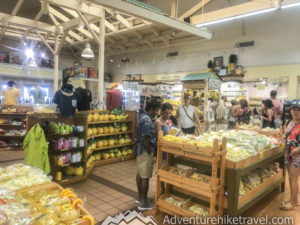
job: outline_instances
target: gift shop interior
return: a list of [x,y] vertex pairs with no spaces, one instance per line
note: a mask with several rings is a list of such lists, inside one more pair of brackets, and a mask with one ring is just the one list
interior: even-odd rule
[[214,223],[209,219],[238,217],[252,219],[264,217],[273,218],[272,224],[300,224],[299,208],[300,140],[300,51],[299,42],[300,0],[164,0],[89,0],[0,0],[0,225],[32,225],[169,224],[197,224],[196,218],[204,219],[206,225]]

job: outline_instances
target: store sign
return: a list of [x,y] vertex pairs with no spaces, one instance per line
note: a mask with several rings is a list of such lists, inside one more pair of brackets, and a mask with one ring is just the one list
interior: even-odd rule
[[220,89],[221,85],[221,81],[218,79],[208,79],[208,88],[211,89]]

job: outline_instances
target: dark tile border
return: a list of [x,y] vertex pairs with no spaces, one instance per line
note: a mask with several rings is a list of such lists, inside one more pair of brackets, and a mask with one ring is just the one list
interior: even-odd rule
[[0,161],[0,163],[5,163],[17,161],[24,160],[24,156],[23,158],[21,158],[6,160]]
[[120,185],[111,181],[101,177],[94,174],[92,174],[88,177],[93,180],[110,188],[122,193],[131,197],[135,199],[136,198],[138,194],[137,192]]

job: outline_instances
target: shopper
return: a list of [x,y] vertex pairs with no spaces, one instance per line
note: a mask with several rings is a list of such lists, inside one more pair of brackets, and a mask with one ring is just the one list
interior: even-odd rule
[[8,81],[7,86],[7,88],[3,90],[1,95],[4,96],[4,105],[12,106],[16,106],[17,104],[17,98],[19,98],[21,97],[21,93],[19,89],[15,87],[16,83],[15,82],[11,80],[12,81]]
[[107,93],[106,100],[106,108],[107,110],[111,110],[117,108],[115,109],[120,109],[122,100],[122,93],[118,88],[118,84],[116,83],[112,83],[110,89]]
[[[178,123],[177,118],[172,115],[173,111],[173,108],[171,104],[169,103],[164,103],[161,108],[161,114],[159,118],[155,121],[155,128],[157,136],[159,133],[159,131],[163,131],[163,135],[167,135],[168,134],[170,129],[175,128],[176,128],[180,129],[180,125]],[[178,135],[180,133],[179,131]]]
[[231,104],[229,111],[229,129],[233,129],[236,128],[236,113],[239,108],[238,106],[238,102],[237,100],[233,100],[232,99]]
[[30,96],[32,96],[34,100],[34,104],[45,104],[45,101],[46,93],[41,87],[40,83],[38,83],[35,88],[31,89],[30,94]]
[[267,127],[271,128],[275,128],[275,118],[273,108],[272,110],[273,106],[272,100],[269,99],[262,101],[263,105],[264,106],[262,110],[262,114],[260,118],[261,118],[263,122],[262,124],[262,128],[267,128]]
[[279,101],[276,99],[277,95],[277,91],[276,90],[272,90],[270,93],[270,96],[273,104],[273,108],[272,108],[274,112],[275,120],[275,127],[276,129],[280,127],[280,117],[282,116],[283,112],[283,104]]
[[287,166],[289,177],[290,188],[291,194],[289,202],[283,202],[281,209],[286,210],[293,210],[299,205],[298,198],[298,189],[299,191],[298,182],[298,178],[300,174],[300,100],[293,100],[291,110],[292,120],[288,124],[286,131],[286,136],[285,155]]
[[184,104],[180,106],[179,107],[176,113],[176,117],[178,120],[181,127],[183,133],[186,134],[194,134],[195,132],[195,122],[199,128],[200,127],[200,123],[199,118],[194,106],[193,107],[190,103],[191,100],[189,95],[185,95],[184,98]]
[[63,117],[73,117],[75,113],[78,102],[80,102],[81,98],[80,94],[78,92],[74,91],[73,90],[73,85],[68,82],[63,82],[63,86],[62,86],[61,90],[56,91],[55,95],[53,99],[53,103],[57,104],[57,108]]
[[249,106],[248,105],[248,101],[244,99],[243,98],[240,102],[240,107],[236,112],[235,116],[237,117],[237,120],[239,124],[249,124],[251,120],[251,115],[252,117],[253,113]]
[[80,92],[81,100],[82,101],[78,102],[78,107],[77,107],[79,111],[87,111],[91,109],[92,96],[91,92],[88,89],[87,90],[84,82],[82,82],[80,88],[79,86],[76,90],[79,94]]
[[160,107],[160,103],[154,100],[151,100],[147,102],[145,110],[140,116],[137,122],[135,134],[136,138],[134,148],[137,161],[137,171],[136,180],[138,192],[138,198],[136,202],[139,204],[138,209],[141,210],[148,210],[153,208],[154,204],[151,202],[149,202],[147,197],[149,186],[149,180],[152,176],[153,170],[153,161],[154,163],[153,155],[155,148],[156,141],[157,141],[156,137],[155,128],[151,119],[158,115]]

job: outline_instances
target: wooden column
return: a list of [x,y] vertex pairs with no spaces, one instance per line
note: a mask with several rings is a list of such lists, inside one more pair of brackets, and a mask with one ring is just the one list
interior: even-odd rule
[[106,14],[103,12],[102,16],[100,19],[100,27],[99,42],[98,68],[98,80],[99,78],[98,87],[98,100],[100,105],[100,109],[104,109],[104,90],[105,92],[104,83],[104,62],[105,38],[105,26],[104,21],[105,23],[105,19],[103,16]]
[[55,38],[55,44],[54,53],[55,51],[54,58],[54,91],[53,95],[58,89],[58,61],[59,59],[58,54],[57,50],[58,52],[59,40],[59,35],[57,34]]
[[172,0],[171,7],[171,17],[177,18],[178,12],[178,0]]

